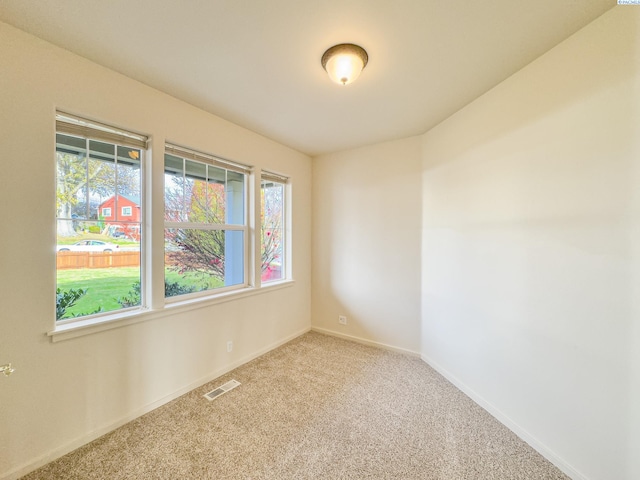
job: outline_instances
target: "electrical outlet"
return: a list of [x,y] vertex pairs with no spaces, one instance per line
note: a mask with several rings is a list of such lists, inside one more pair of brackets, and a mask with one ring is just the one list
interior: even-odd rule
[[347,325],[347,317],[343,315],[340,315],[339,318],[339,324],[346,325]]
[[227,352],[232,352],[233,348],[233,343],[232,341],[228,341],[227,344]]

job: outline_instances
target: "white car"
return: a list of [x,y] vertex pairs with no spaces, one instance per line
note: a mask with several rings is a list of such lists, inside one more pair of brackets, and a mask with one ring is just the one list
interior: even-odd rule
[[83,240],[70,245],[57,245],[57,252],[66,251],[93,252],[111,252],[115,251],[119,249],[119,245],[114,244],[98,240]]

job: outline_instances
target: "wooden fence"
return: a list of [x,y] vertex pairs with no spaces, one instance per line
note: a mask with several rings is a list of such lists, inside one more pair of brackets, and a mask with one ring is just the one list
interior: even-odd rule
[[84,252],[62,251],[57,253],[57,269],[100,268],[131,267],[140,265],[140,251],[100,252]]

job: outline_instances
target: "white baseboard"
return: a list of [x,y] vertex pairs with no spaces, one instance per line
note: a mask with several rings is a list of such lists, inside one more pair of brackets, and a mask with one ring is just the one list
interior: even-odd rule
[[588,480],[590,479],[565,461],[542,442],[523,428],[500,410],[440,365],[425,355],[421,355],[422,360],[430,366],[470,398],[477,404],[483,408],[504,425],[529,445],[573,480]]
[[332,330],[316,327],[311,327],[311,331],[312,331],[348,340],[370,346],[378,347],[383,349],[397,352],[420,358],[421,356],[419,352],[415,352],[410,350],[374,341],[355,336],[345,334]]
[[114,422],[80,437],[41,456],[36,459],[16,468],[1,476],[0,480],[15,480],[59,458],[141,416],[213,380],[286,343],[308,332],[310,328],[305,329],[288,336],[262,348],[211,373],[150,404],[138,409]]

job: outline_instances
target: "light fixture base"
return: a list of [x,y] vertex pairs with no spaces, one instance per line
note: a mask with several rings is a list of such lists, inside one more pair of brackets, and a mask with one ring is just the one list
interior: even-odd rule
[[357,45],[349,43],[342,43],[334,46],[325,51],[321,59],[322,66],[334,82],[343,85],[349,84],[355,80],[368,63],[368,54],[363,48]]
[[362,59],[363,64],[363,68],[367,66],[368,60],[368,55],[366,51],[361,47],[355,44],[347,43],[335,45],[324,52],[321,61],[322,66],[326,71],[326,65],[329,59],[333,56],[342,53],[354,54],[358,56]]

